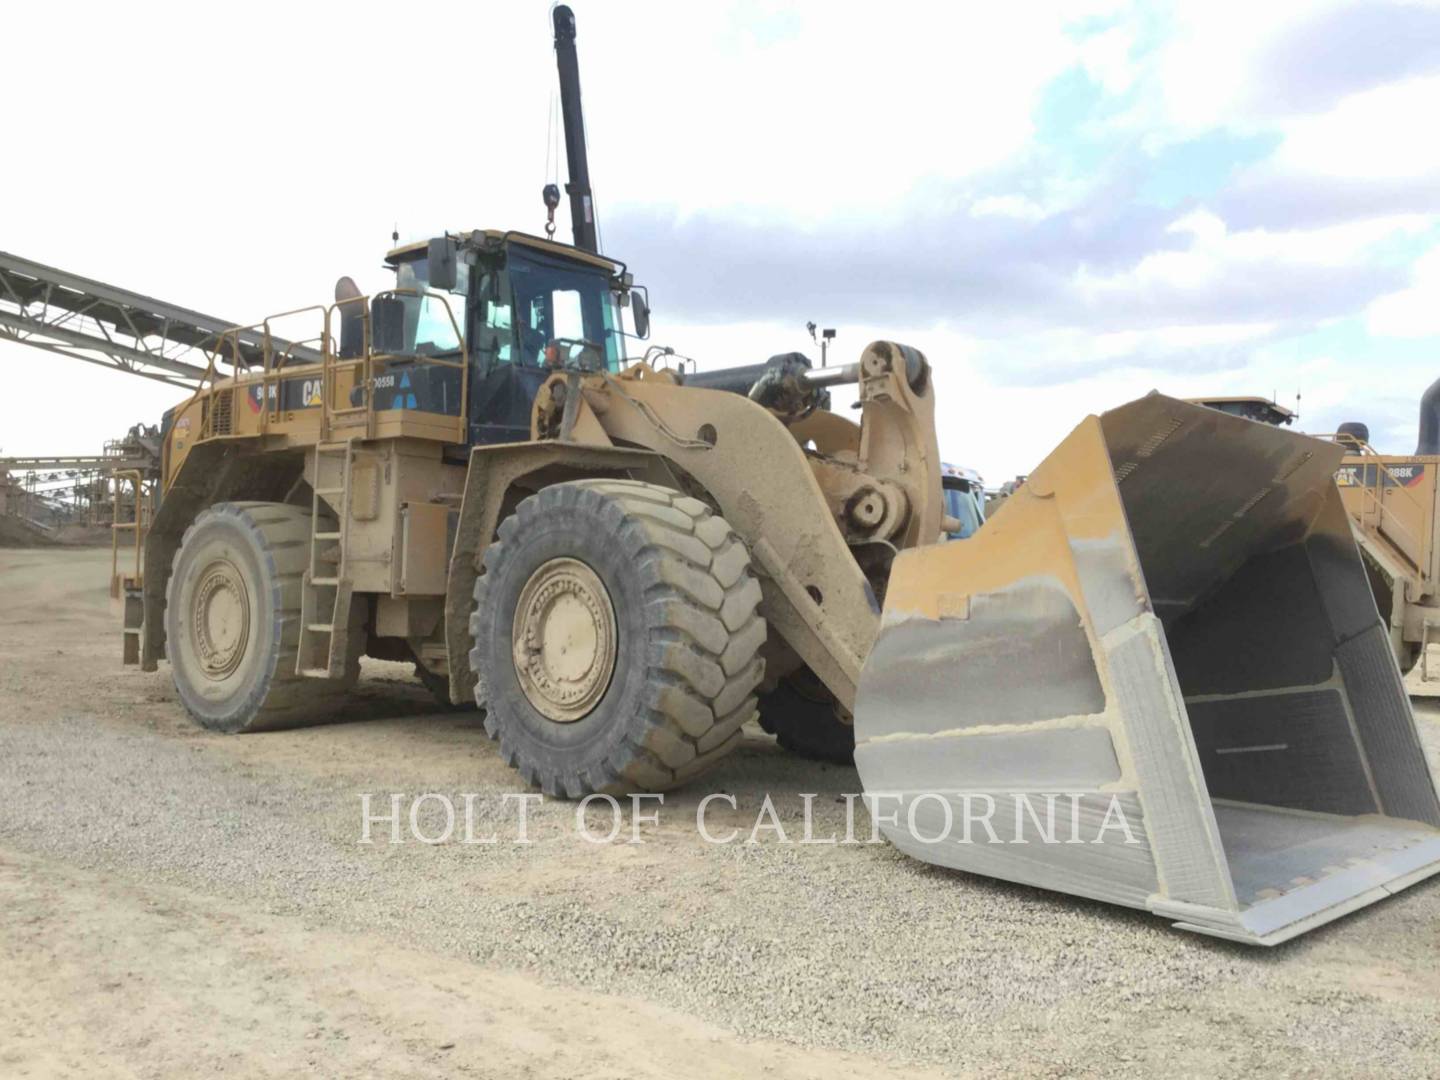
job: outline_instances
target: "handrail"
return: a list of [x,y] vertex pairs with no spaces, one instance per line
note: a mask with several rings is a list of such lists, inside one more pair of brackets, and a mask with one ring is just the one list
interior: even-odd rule
[[[445,293],[411,288],[393,288],[376,293],[373,297],[355,296],[326,305],[311,305],[272,315],[253,325],[232,327],[215,335],[215,347],[207,352],[207,368],[183,409],[188,409],[208,388],[213,392],[220,377],[217,364],[227,361],[232,367],[231,384],[237,389],[259,387],[262,402],[260,423],[262,432],[268,431],[273,418],[283,412],[278,384],[286,380],[304,377],[305,369],[320,369],[320,442],[331,441],[335,417],[364,414],[364,438],[375,437],[374,381],[378,367],[392,360],[420,360],[430,365],[461,370],[460,398],[453,441],[463,443],[466,438],[469,361],[468,341]],[[412,357],[374,352],[371,301],[393,296],[429,297],[441,301],[460,348],[460,358]],[[334,329],[337,315],[343,320],[346,306],[359,304],[363,336],[359,356],[339,358]],[[271,325],[280,319],[319,312],[322,325],[318,336],[292,339],[276,338]],[[344,371],[354,372],[362,401],[357,406],[340,406],[335,397]],[[259,371],[243,362],[241,335],[258,336],[261,353]],[[318,346],[319,360],[306,360],[304,364],[292,366],[296,350]],[[199,437],[215,437],[211,424],[215,411],[212,407],[205,416]],[[277,389],[271,399],[271,386]]]
[[[1419,554],[1413,559],[1404,550],[1400,551],[1416,568],[1422,580],[1429,580],[1430,574],[1422,536],[1418,536],[1401,522],[1393,506],[1387,506],[1384,491],[1394,492],[1390,499],[1405,499],[1422,521],[1425,515],[1424,506],[1390,469],[1379,453],[1367,442],[1348,434],[1337,433],[1314,436],[1342,446],[1351,455],[1360,457],[1358,482],[1352,486],[1361,490],[1364,501],[1360,511],[1361,529],[1369,527],[1399,535]],[[1373,482],[1368,479],[1366,470],[1373,467],[1375,471]]]

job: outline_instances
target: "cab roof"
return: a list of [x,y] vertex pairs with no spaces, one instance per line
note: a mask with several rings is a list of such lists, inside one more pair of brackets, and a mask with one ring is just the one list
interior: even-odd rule
[[975,484],[983,484],[982,476],[974,469],[959,465],[942,462],[941,467],[942,477],[958,477]]
[[[472,239],[480,241],[488,246],[497,246],[506,242],[516,243],[555,256],[592,265],[604,270],[613,275],[621,271],[623,264],[592,252],[585,251],[574,246],[514,231],[488,230],[476,230],[469,234]],[[396,265],[410,257],[428,250],[429,239],[398,246],[386,253],[385,260],[389,265]]]
[[1192,403],[1212,407],[1227,404],[1249,404],[1258,406],[1283,416],[1293,419],[1296,415],[1292,410],[1279,405],[1270,399],[1259,396],[1220,396],[1212,397],[1189,399]]

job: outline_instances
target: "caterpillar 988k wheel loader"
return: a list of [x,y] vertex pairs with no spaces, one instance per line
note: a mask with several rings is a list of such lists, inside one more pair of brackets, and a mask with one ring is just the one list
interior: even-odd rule
[[[554,796],[674,788],[732,751],[761,694],[805,697],[792,722],[853,725],[855,759],[881,828],[897,846],[926,861],[1152,910],[1192,929],[1270,944],[1379,898],[1440,869],[1440,805],[1333,479],[1341,450],[1320,441],[1155,394],[1082,422],[975,537],[947,544],[931,363],[913,347],[876,341],[853,364],[817,369],[795,354],[751,366],[696,374],[624,361],[620,318],[627,306],[642,334],[649,309],[622,264],[596,253],[586,186],[571,160],[574,247],[515,233],[473,231],[391,251],[397,287],[368,301],[344,281],[334,304],[313,309],[314,329],[281,346],[270,325],[221,337],[211,378],[165,418],[164,486],[128,631],[145,669],[168,657],[184,706],[204,725],[240,732],[308,722],[339,703],[360,655],[416,659],[454,703],[476,702],[501,754],[527,782]],[[992,837],[1045,812],[1059,803],[1062,835]],[[859,423],[827,410],[827,386],[858,387]],[[563,6],[555,11],[562,72],[573,62],[573,22]]]

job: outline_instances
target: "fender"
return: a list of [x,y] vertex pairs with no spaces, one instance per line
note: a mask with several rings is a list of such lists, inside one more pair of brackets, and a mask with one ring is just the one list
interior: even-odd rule
[[165,655],[164,614],[168,581],[174,557],[186,531],[201,510],[218,502],[239,498],[281,502],[303,471],[304,449],[289,453],[265,452],[252,440],[217,440],[197,444],[188,452],[162,497],[144,541],[140,668],[154,672]]
[[680,483],[658,455],[649,450],[585,445],[561,440],[477,446],[471,452],[447,580],[444,627],[452,703],[462,703],[474,700],[475,677],[469,668],[468,655],[474,643],[469,630],[469,616],[485,549],[494,538],[501,520],[521,499],[546,486],[571,480],[604,477],[637,479],[679,489]]

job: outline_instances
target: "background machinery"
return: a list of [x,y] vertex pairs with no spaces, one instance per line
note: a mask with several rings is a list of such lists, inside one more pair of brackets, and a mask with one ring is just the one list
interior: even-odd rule
[[1424,392],[1420,404],[1419,437],[1413,454],[1401,455],[1381,453],[1370,445],[1368,426],[1359,422],[1344,423],[1333,439],[1346,452],[1336,477],[1342,499],[1354,522],[1357,539],[1381,617],[1410,694],[1420,696],[1440,696],[1440,660],[1431,655],[1431,645],[1440,642],[1440,550],[1437,546],[1437,477],[1440,473],[1440,383],[1439,379]]
[[[1378,610],[1411,696],[1440,696],[1440,661],[1432,661],[1427,652],[1440,627],[1440,597],[1435,589],[1440,557],[1436,550],[1437,474],[1440,468],[1440,386],[1440,379],[1421,396],[1419,440],[1414,455],[1383,454],[1372,448],[1367,424],[1347,421],[1331,439],[1346,451],[1335,477],[1345,507],[1350,517]],[[1292,424],[1296,414],[1263,397],[1196,398],[1196,403],[1275,426]]]
[[986,495],[982,478],[976,470],[965,467],[942,463],[942,484],[946,513],[958,527],[948,530],[946,534],[949,539],[964,539],[973,535],[984,523],[986,516]]
[[[686,373],[625,360],[621,312],[645,335],[649,306],[623,264],[596,251],[582,142],[568,137],[575,244],[477,229],[390,251],[396,286],[368,299],[343,278],[330,304],[217,335],[195,390],[163,418],[162,495],[127,607],[126,656],[150,671],[168,659],[183,706],[207,728],[235,732],[295,726],[341,709],[361,655],[414,658],[448,702],[477,704],[502,756],[528,783],[555,797],[672,789],[717,764],[752,717],[855,761],[882,830],[901,849],[923,860],[1150,910],[1193,930],[1272,945],[1440,870],[1440,803],[1334,481],[1342,447],[1156,394],[1083,421],[973,537],[949,544],[930,363],[918,349],[877,340],[854,363],[817,368],[793,353],[748,368]],[[1066,801],[1085,843],[969,843],[972,802],[1017,797]],[[558,5],[554,17],[567,127],[580,124],[572,14]],[[859,423],[826,409],[828,386],[857,386]],[[1132,826],[1123,836],[1100,828],[1118,811]]]

